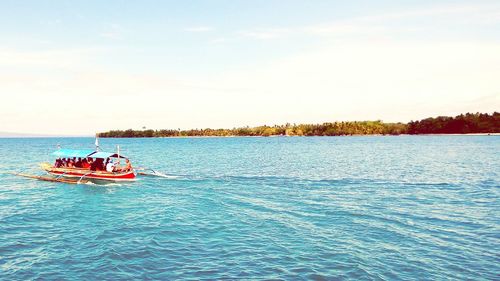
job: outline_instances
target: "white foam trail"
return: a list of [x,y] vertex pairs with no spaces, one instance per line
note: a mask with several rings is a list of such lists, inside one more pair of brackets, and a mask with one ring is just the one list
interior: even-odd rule
[[173,175],[169,175],[156,171],[153,170],[152,172],[143,172],[143,174],[141,175],[147,176],[158,177],[172,179],[180,178],[180,176]]
[[179,176],[169,175],[158,172],[155,172],[153,175],[164,178],[174,179],[179,178]]

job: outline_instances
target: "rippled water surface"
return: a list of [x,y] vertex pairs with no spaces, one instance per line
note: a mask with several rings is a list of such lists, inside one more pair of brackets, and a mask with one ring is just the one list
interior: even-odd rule
[[[353,280],[500,279],[500,208],[499,204],[500,136],[402,136],[395,137],[230,138],[122,139],[101,139],[101,146],[109,151],[119,144],[123,153],[131,157],[136,166],[151,167],[176,178],[141,178],[134,183],[115,185],[72,185],[31,180],[4,173],[0,174],[0,280],[75,280],[160,279],[349,279]],[[43,139],[0,139],[0,167],[2,172],[19,171],[38,173],[37,163],[51,159],[50,152],[59,144],[65,148],[92,148],[94,140],[90,138]]]

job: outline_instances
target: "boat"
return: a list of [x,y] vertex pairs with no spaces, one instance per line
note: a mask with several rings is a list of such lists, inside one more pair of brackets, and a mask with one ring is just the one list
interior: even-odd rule
[[[55,165],[46,162],[40,164],[40,167],[49,174],[56,177],[56,179],[64,178],[67,180],[75,180],[79,182],[83,181],[102,181],[111,182],[134,181],[136,178],[137,173],[133,168],[127,171],[121,170],[111,172],[103,170],[93,170],[89,168],[58,167]],[[128,159],[128,158],[118,153],[90,150],[59,149],[52,154],[58,158],[77,158],[86,159],[90,158],[103,162],[107,159],[112,159],[116,163],[123,159],[124,160]]]
[[[117,152],[108,152],[100,151],[98,139],[96,135],[95,150],[75,149],[61,149],[58,144],[58,149],[51,154],[57,159],[54,164],[45,162],[40,164],[41,169],[49,175],[37,175],[22,173],[10,173],[14,175],[43,181],[58,182],[73,184],[88,183],[99,183],[126,182],[135,181],[138,175],[152,177],[171,178],[169,179],[177,178],[177,176],[167,175],[150,168],[133,168],[129,164],[129,168],[123,167],[115,167],[112,172],[104,170],[104,161],[109,159],[112,162],[118,164],[123,160],[125,162],[130,162],[129,158],[121,154],[119,146],[117,146]],[[83,159],[87,159],[100,164],[84,168],[70,167],[63,165],[59,165],[61,158],[72,159],[80,158],[84,163]]]

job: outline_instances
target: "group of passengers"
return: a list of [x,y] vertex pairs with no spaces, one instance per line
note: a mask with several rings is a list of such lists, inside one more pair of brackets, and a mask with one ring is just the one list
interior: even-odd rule
[[71,168],[88,169],[94,171],[120,172],[127,172],[133,170],[129,159],[126,159],[126,163],[124,167],[119,167],[118,164],[120,162],[114,162],[111,158],[107,158],[105,162],[103,158],[98,158],[94,159],[90,157],[84,158],[78,158],[75,157],[71,158],[60,158],[56,159],[54,166],[56,168]]
[[92,158],[84,158],[83,161],[81,157],[78,158],[78,159],[75,157],[71,158],[58,158],[55,162],[54,167],[59,168],[79,168],[90,169],[92,164],[94,162]]

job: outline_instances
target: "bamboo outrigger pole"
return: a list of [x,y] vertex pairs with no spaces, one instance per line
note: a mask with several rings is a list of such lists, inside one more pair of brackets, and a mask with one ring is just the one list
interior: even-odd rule
[[40,180],[44,181],[55,182],[59,182],[71,184],[78,184],[82,182],[82,181],[78,180],[80,181],[66,179],[50,177],[46,176],[42,176],[19,173],[11,173],[14,175],[28,178]]

